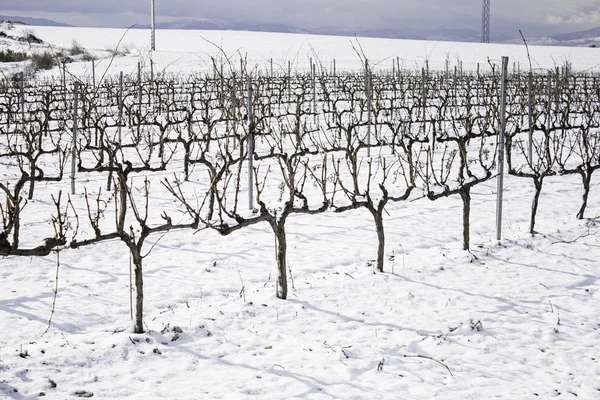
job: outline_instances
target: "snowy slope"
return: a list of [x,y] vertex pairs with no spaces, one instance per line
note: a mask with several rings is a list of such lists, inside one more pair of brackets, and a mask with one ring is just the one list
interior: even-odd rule
[[[207,229],[194,234],[183,231],[149,238],[155,246],[145,261],[146,335],[132,335],[130,323],[130,262],[127,248],[119,241],[60,252],[58,299],[51,329],[45,334],[51,309],[58,256],[31,258],[7,257],[0,261],[0,398],[74,399],[83,396],[111,399],[434,399],[541,399],[557,397],[592,399],[600,397],[600,310],[599,239],[600,193],[594,179],[586,220],[576,220],[582,186],[576,177],[551,177],[546,179],[538,213],[537,236],[526,233],[533,188],[530,180],[506,177],[503,240],[495,241],[495,182],[474,187],[471,221],[472,252],[461,251],[461,204],[458,198],[391,203],[385,221],[388,240],[386,274],[373,272],[376,239],[371,217],[364,211],[291,217],[287,226],[289,263],[293,285],[288,301],[274,298],[274,238],[267,225],[257,225],[224,238]],[[229,32],[158,32],[158,50],[153,56],[159,68],[169,72],[190,73],[208,69],[210,57],[220,54],[206,38],[231,54],[238,51],[263,68],[272,56],[277,66],[292,60],[296,68],[305,68],[311,55],[327,62],[335,58],[339,69],[360,69],[360,61],[347,38]],[[447,57],[461,59],[467,69],[507,55],[524,65],[527,61],[523,47],[512,46],[359,39],[368,57],[391,69],[391,57],[400,56],[407,67],[421,67],[427,57],[432,68],[443,68]],[[69,46],[74,38],[99,54],[118,43],[124,30],[35,27],[36,35],[56,47]],[[584,49],[530,48],[538,68],[550,68],[564,60],[572,61],[574,69],[595,68],[599,59]],[[108,73],[136,71],[138,59],[148,58],[148,31],[129,31],[122,40],[133,52],[114,60]],[[89,63],[69,64],[72,74],[90,74]],[[48,215],[28,214],[29,224],[48,223]],[[54,188],[37,186],[45,202]],[[97,60],[98,76],[110,62]],[[35,200],[28,208],[44,210]]]

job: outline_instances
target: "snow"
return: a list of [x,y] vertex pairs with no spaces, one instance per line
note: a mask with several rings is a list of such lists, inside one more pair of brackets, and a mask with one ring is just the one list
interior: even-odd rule
[[[485,398],[518,399],[562,397],[595,398],[600,397],[600,302],[598,222],[600,195],[593,185],[585,220],[574,219],[582,196],[580,180],[572,176],[546,178],[534,237],[526,232],[533,189],[531,180],[505,176],[503,240],[495,240],[495,182],[475,186],[472,196],[472,252],[461,251],[461,207],[460,198],[426,199],[389,204],[385,218],[388,260],[383,274],[374,272],[376,237],[371,217],[365,210],[291,217],[286,227],[292,288],[288,301],[274,298],[274,237],[267,224],[255,225],[223,238],[212,230],[178,231],[148,239],[154,246],[145,261],[145,334],[132,334],[130,323],[129,251],[119,240],[61,252],[57,301],[51,329],[45,333],[52,305],[58,256],[32,258],[6,257],[0,266],[0,398],[35,399],[43,392],[48,399],[78,398],[77,393],[92,393],[94,398],[251,399],[466,399]],[[223,47],[228,55],[238,50],[263,69],[271,56],[280,64],[290,59],[302,69],[314,51],[323,62],[336,58],[338,69],[359,69],[360,61],[347,38],[241,32],[206,32],[158,31],[158,50],[153,57],[159,68],[178,74],[206,70],[209,56],[219,54],[203,37]],[[407,67],[421,67],[426,57],[434,68],[443,68],[448,53],[461,59],[467,69],[507,55],[524,65],[527,61],[523,46],[462,44],[373,39],[359,39],[370,59],[389,61],[398,54]],[[35,27],[35,35],[57,47],[70,45],[73,39],[98,53],[118,42],[124,30]],[[599,63],[594,50],[532,47],[531,51],[538,66],[552,69],[554,61],[571,60],[574,70],[593,68]],[[115,59],[109,73],[136,71],[137,52],[147,58],[148,31],[129,30],[123,40],[134,52]],[[51,185],[35,187],[41,196],[26,207],[29,228],[49,219],[44,213],[54,189]],[[71,73],[90,73],[87,63],[69,64]],[[109,61],[101,60],[96,68],[103,70]]]
[[[211,59],[225,56],[231,59],[233,69],[239,66],[239,56],[247,58],[250,69],[255,66],[260,69],[269,70],[271,58],[276,71],[287,71],[287,62],[291,62],[292,70],[309,70],[310,58],[325,69],[331,70],[335,58],[337,70],[358,70],[363,67],[359,54],[362,50],[370,61],[372,67],[391,70],[393,60],[397,57],[402,68],[423,68],[427,62],[432,69],[444,69],[448,59],[452,68],[461,60],[465,70],[475,70],[478,63],[482,71],[490,69],[490,63],[500,64],[501,56],[506,56],[524,71],[530,67],[524,44],[490,44],[363,38],[292,34],[232,31],[156,30],[156,51],[153,56],[156,72],[187,73],[191,71],[205,71],[212,68]],[[122,70],[126,73],[135,73],[138,54],[140,62],[148,64],[150,54],[150,31],[142,29],[112,29],[30,26],[13,28],[31,30],[55,49],[70,47],[74,39],[90,51],[106,57],[108,49],[128,49],[129,57],[115,59],[111,64],[109,59],[98,61],[97,71],[105,71],[109,65],[108,73],[115,75]],[[537,71],[562,66],[567,62],[571,62],[574,70],[586,70],[597,69],[600,64],[600,56],[596,50],[588,48],[530,46],[532,68]],[[91,75],[91,67],[85,64],[69,66],[73,73]]]

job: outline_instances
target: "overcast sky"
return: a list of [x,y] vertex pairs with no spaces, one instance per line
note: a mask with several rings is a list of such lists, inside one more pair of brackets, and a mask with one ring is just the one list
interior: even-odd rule
[[[365,28],[416,28],[444,26],[450,28],[466,27],[476,29],[480,28],[482,0],[155,0],[157,22],[188,18],[205,18],[248,23],[281,23],[301,28],[310,28],[326,26],[352,29]],[[518,35],[518,28],[528,35],[562,33],[600,26],[600,0],[491,0],[492,20],[492,32]],[[123,27],[135,24],[149,24],[150,0],[2,0],[0,14],[47,18],[74,25]]]

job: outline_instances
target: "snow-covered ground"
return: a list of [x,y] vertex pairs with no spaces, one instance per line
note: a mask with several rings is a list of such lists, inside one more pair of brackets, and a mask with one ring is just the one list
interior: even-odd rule
[[[96,398],[257,399],[520,399],[562,397],[588,399],[600,398],[600,292],[598,223],[600,194],[594,180],[585,220],[575,220],[581,197],[581,182],[572,176],[546,178],[534,237],[527,233],[533,186],[531,180],[505,177],[503,240],[495,240],[495,183],[489,182],[473,188],[471,222],[472,252],[461,251],[461,199],[419,200],[389,204],[385,220],[388,257],[385,274],[375,273],[372,264],[376,251],[375,231],[369,213],[361,211],[290,217],[287,227],[291,291],[288,301],[274,298],[274,237],[267,224],[252,226],[224,238],[209,229],[195,233],[181,231],[150,239],[155,245],[145,261],[145,335],[130,333],[130,262],[128,249],[119,241],[60,252],[59,291],[51,329],[45,334],[52,306],[58,256],[31,258],[7,257],[0,262],[0,398],[37,398],[43,392],[50,400],[92,395]],[[339,69],[358,69],[361,62],[347,38],[237,32],[158,31],[154,60],[160,69],[184,74],[207,69],[211,57],[220,54],[205,38],[232,54],[237,50],[265,69],[271,56],[278,65],[290,60],[303,69],[311,56],[328,63],[335,58]],[[387,63],[398,55],[407,67],[421,67],[426,57],[434,68],[443,68],[447,57],[459,57],[467,69],[507,55],[524,65],[527,61],[524,46],[511,46],[359,39],[367,57]],[[68,47],[74,39],[97,54],[116,45],[125,30],[34,27],[37,36],[56,47]],[[568,59],[576,70],[594,68],[600,61],[592,49],[530,48],[537,65],[547,69]],[[114,60],[109,73],[136,71],[138,55],[147,60],[149,32],[130,30],[122,40],[132,53]],[[89,74],[89,63],[69,64],[72,74]],[[47,221],[47,215],[26,215],[29,220]],[[102,71],[110,61],[99,60],[96,67]]]
[[[488,44],[342,37],[296,34],[223,31],[156,30],[156,52],[152,55],[156,72],[187,73],[191,71],[205,71],[212,68],[211,57],[228,57],[234,68],[238,68],[240,55],[247,60],[249,68],[255,67],[269,71],[272,58],[274,70],[287,71],[289,60],[294,70],[308,70],[311,60],[331,72],[335,60],[337,70],[358,70],[364,67],[358,54],[363,52],[370,61],[372,67],[391,70],[393,61],[399,61],[401,68],[422,68],[428,63],[431,69],[444,69],[448,59],[451,69],[461,61],[465,70],[475,70],[478,63],[482,71],[490,68],[490,63],[498,64],[502,56],[509,56],[511,71],[513,66],[522,70],[530,69],[526,49],[523,44]],[[14,26],[16,31],[27,29],[46,42],[52,45],[54,50],[71,47],[74,40],[92,52],[106,57],[107,51],[117,48],[128,53],[127,57],[97,61],[97,71],[116,74],[121,71],[135,73],[138,57],[145,65],[150,57],[150,31],[135,29],[115,29]],[[600,66],[600,53],[593,48],[530,46],[532,68],[538,71],[562,66],[567,62],[572,63],[573,70],[598,70]],[[91,77],[91,67],[87,64],[68,66],[77,75],[87,74]]]

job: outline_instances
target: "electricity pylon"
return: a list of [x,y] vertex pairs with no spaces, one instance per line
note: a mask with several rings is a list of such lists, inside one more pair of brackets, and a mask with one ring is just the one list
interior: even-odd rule
[[483,43],[490,43],[490,0],[483,0],[482,13],[481,41]]

